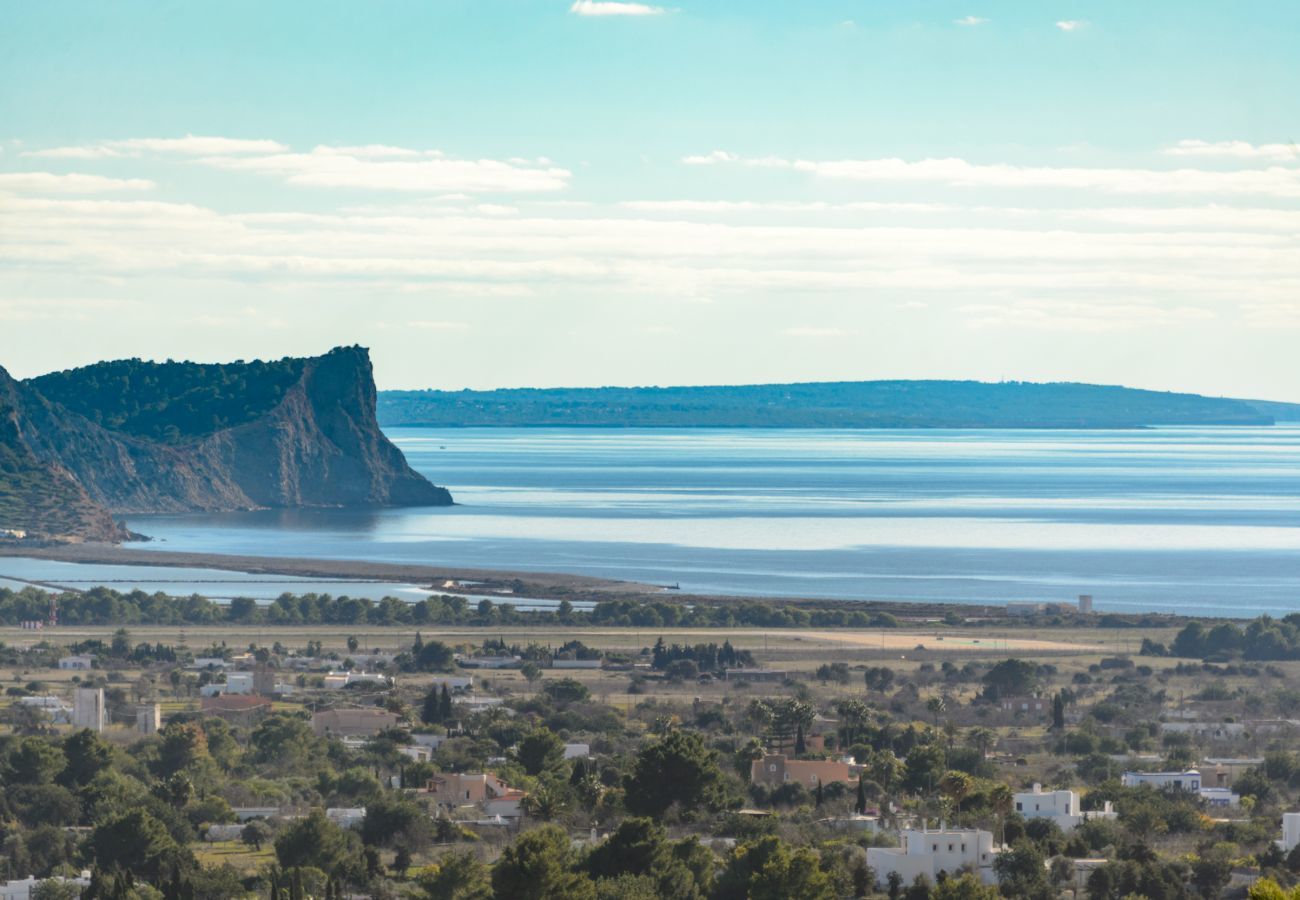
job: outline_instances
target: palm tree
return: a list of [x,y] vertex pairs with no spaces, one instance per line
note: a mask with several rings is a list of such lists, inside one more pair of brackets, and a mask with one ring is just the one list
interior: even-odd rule
[[997,734],[991,729],[984,727],[978,727],[971,730],[968,735],[968,739],[970,743],[980,750],[981,758],[987,757],[989,750],[997,741]]
[[946,703],[943,697],[937,695],[928,699],[926,703],[927,710],[934,716],[935,726],[938,727],[940,717],[946,710]]
[[1006,818],[1014,807],[1014,795],[1009,786],[1003,783],[997,783],[989,790],[989,800],[992,808],[999,820],[999,844],[1005,844],[1005,826]]
[[968,773],[951,769],[939,781],[939,790],[953,801],[955,814],[959,814],[961,802],[974,790],[974,779]]

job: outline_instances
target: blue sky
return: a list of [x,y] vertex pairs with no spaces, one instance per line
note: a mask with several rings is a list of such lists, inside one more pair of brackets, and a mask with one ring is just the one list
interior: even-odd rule
[[1300,334],[1300,120],[1300,4],[1121,2],[618,2],[118,3],[6,4],[0,39],[0,365],[21,376],[114,356],[226,359],[318,352],[340,342],[371,346],[381,387],[692,383],[912,377],[1064,379],[1300,399],[1293,347]]

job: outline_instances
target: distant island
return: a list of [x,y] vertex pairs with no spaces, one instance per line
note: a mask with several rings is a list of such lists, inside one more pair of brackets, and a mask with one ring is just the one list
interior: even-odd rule
[[120,360],[59,372],[20,382],[0,368],[0,541],[119,541],[130,536],[113,514],[307,507],[450,505],[451,495],[412,470],[399,450],[382,434],[375,417],[376,394],[367,350],[344,346],[319,357],[224,364]]
[[1055,383],[898,380],[697,387],[623,387],[438,391],[380,391],[377,410],[381,426],[518,427],[932,428],[1125,428],[1166,425],[1271,425],[1280,420],[1300,421],[1300,405],[1075,383]]

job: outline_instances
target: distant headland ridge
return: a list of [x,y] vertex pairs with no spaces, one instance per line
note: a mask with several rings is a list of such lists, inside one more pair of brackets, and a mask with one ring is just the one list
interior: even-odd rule
[[445,391],[440,390],[384,391],[378,395],[378,416],[381,426],[490,427],[605,427],[846,428],[984,428],[1081,429],[1211,425],[1258,426],[1300,420],[1300,404],[1245,400],[1078,383],[989,382],[929,380],[892,380],[723,386],[558,388]]

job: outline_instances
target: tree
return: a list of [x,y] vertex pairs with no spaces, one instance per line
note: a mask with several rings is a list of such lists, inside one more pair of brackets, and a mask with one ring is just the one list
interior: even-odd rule
[[157,882],[178,860],[180,849],[163,824],[147,812],[137,809],[112,818],[95,827],[89,841],[89,850],[96,863],[102,868],[118,867],[151,882]]
[[679,853],[678,847],[667,840],[665,831],[658,823],[646,818],[625,819],[610,837],[591,851],[584,863],[585,869],[592,877],[601,881],[627,876],[649,878],[656,897],[672,900],[693,900],[707,889],[707,883],[698,884],[696,874]]
[[492,900],[491,876],[488,867],[470,852],[453,852],[440,858],[437,864],[421,874],[418,881],[428,900]]
[[864,781],[864,773],[860,772],[857,784],[855,807],[855,813],[859,815],[865,815],[867,807],[867,798]]
[[719,767],[717,751],[706,748],[699,734],[674,730],[640,750],[634,762],[632,774],[625,780],[625,804],[634,815],[662,816],[675,803],[685,810],[700,808],[716,811],[727,804],[722,774]]
[[160,776],[165,777],[199,766],[205,762],[211,764],[212,760],[208,750],[206,735],[201,724],[197,722],[170,722],[161,732],[162,741],[159,747],[156,769]]
[[[433,685],[425,696],[421,708],[421,720],[430,725],[445,723],[449,718],[450,698],[447,686],[444,682],[440,690],[438,685]],[[445,707],[443,700],[445,694],[446,702]]]
[[427,816],[420,807],[400,793],[386,792],[368,800],[360,832],[363,843],[369,846],[390,847],[400,845],[407,848],[422,847],[429,839],[430,822]]
[[1192,863],[1192,885],[1204,900],[1213,900],[1218,897],[1231,878],[1232,870],[1232,862],[1230,854],[1218,848],[1210,848],[1200,854],[1196,861]]
[[542,677],[542,672],[541,667],[535,662],[530,660],[521,665],[521,673],[531,687]]
[[974,779],[966,772],[951,770],[944,774],[939,783],[939,790],[953,801],[955,814],[960,814],[962,800],[971,794],[975,786]]
[[567,677],[548,682],[543,689],[546,696],[556,703],[562,705],[578,702],[584,702],[590,698],[590,691],[585,685],[573,678]]
[[934,744],[922,744],[913,748],[907,756],[905,764],[904,786],[913,792],[933,791],[946,771],[944,753],[941,747]]
[[32,785],[52,783],[64,770],[67,762],[64,752],[58,747],[39,737],[27,737],[22,740],[8,758],[9,782]]
[[891,668],[883,667],[867,667],[864,672],[864,682],[867,689],[883,693],[891,686],[895,675]]
[[821,870],[817,853],[808,847],[793,850],[779,838],[770,836],[737,847],[731,852],[715,886],[714,896],[719,900],[818,900],[833,900],[838,896],[829,874]]
[[323,811],[315,809],[306,817],[295,821],[285,828],[275,840],[275,851],[280,865],[286,869],[305,867],[315,868],[327,873],[352,854],[352,846],[346,833],[326,817]]
[[986,698],[995,702],[1005,696],[1020,696],[1031,694],[1039,684],[1039,667],[1033,662],[1012,658],[996,663],[983,677]]
[[429,641],[424,643],[418,654],[414,654],[416,667],[421,671],[445,671],[450,669],[454,661],[454,650],[446,644],[438,641]]
[[926,702],[926,707],[932,716],[937,727],[941,716],[943,715],[947,708],[946,700],[940,694],[929,698]]
[[66,759],[66,766],[57,779],[66,787],[76,789],[91,782],[98,774],[108,768],[112,761],[112,747],[102,738],[91,729],[82,729],[69,736],[64,742],[63,748]]
[[359,642],[355,635],[349,635],[346,641],[346,645],[349,653],[355,653],[359,646]]
[[1053,695],[1052,710],[1052,729],[1059,731],[1065,729],[1065,696],[1063,692],[1059,691]]
[[564,743],[555,733],[543,726],[534,730],[520,740],[514,751],[515,758],[529,776],[537,776],[558,766],[564,760]]
[[977,876],[969,873],[965,873],[959,877],[950,877],[939,882],[931,893],[931,900],[1000,900],[1002,895],[996,886],[982,884]]
[[302,717],[278,712],[263,719],[254,729],[250,739],[252,747],[251,754],[253,762],[275,766],[282,771],[300,771],[311,768],[314,760],[318,758],[318,752],[321,742],[313,733],[310,723]]
[[999,826],[999,844],[1005,843],[1005,830],[1006,818],[1014,808],[1014,794],[1009,786],[1004,783],[997,783],[990,788],[988,796],[990,806],[998,818]]
[[567,833],[560,826],[547,825],[524,833],[512,844],[505,848],[493,869],[491,879],[493,889],[497,897],[508,897],[514,900],[596,900],[595,885],[586,874],[572,871],[573,853]]
[[1028,838],[1021,838],[998,854],[994,861],[994,870],[1004,896],[1029,898],[1029,900],[1052,900],[1057,896],[1047,879],[1046,860],[1041,848]]
[[245,844],[253,847],[256,851],[260,851],[263,845],[271,839],[272,833],[270,826],[262,819],[253,819],[248,822],[241,831],[241,841]]

